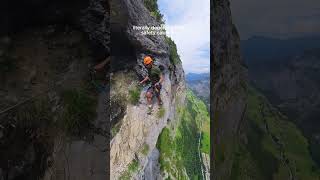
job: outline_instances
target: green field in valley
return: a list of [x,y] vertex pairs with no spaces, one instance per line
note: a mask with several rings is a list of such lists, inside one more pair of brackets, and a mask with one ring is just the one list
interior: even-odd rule
[[290,177],[296,177],[293,179],[301,179],[316,180],[320,179],[320,173],[318,168],[312,159],[308,147],[309,145],[306,139],[297,127],[275,108],[269,103],[267,99],[253,88],[249,88],[248,104],[246,116],[246,123],[243,130],[245,136],[240,141],[234,153],[234,160],[231,179],[259,179],[264,180],[275,179],[277,180],[290,179]]
[[[160,152],[160,156],[159,160],[162,173],[167,174],[167,179],[175,178],[178,179],[198,179],[202,179],[201,168],[202,163],[198,153],[199,138],[201,138],[201,142],[200,151],[209,154],[210,150],[210,119],[209,114],[205,105],[201,100],[194,96],[194,95],[191,91],[187,91],[186,106],[184,107],[177,107],[176,119],[173,123],[177,123],[176,126],[169,126],[164,128],[158,139],[157,146]],[[200,136],[200,130],[202,135]]]

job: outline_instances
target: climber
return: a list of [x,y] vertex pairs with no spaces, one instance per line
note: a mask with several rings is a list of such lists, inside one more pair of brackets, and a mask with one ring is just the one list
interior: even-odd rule
[[110,56],[107,57],[107,58],[96,65],[94,66],[94,70],[98,71],[102,69],[108,64],[110,64]]
[[163,103],[160,96],[160,92],[162,87],[162,84],[164,79],[160,69],[153,64],[153,61],[151,57],[150,56],[146,56],[144,59],[144,64],[148,71],[148,75],[141,81],[140,80],[140,84],[142,84],[148,81],[152,82],[151,83],[150,87],[147,90],[146,95],[148,106],[148,114],[150,114],[152,110],[152,99],[154,94],[155,94],[158,100],[159,109]]
[[110,67],[110,56],[109,56],[104,59],[104,60],[99,62],[99,63],[94,66],[89,67],[91,83],[95,86],[98,91],[101,92],[107,91],[108,73],[107,74],[108,68],[109,65]]

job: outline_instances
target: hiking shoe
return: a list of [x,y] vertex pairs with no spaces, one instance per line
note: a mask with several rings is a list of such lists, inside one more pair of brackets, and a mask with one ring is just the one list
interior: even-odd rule
[[152,105],[149,105],[148,108],[147,114],[149,114],[149,116],[152,112]]
[[159,104],[157,105],[162,106],[163,105],[163,101],[161,101],[157,103]]

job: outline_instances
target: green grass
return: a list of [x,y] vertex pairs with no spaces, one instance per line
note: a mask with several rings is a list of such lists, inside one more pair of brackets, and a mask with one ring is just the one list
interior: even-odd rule
[[[187,179],[188,176],[191,179],[201,179],[201,160],[199,159],[198,148],[198,139],[201,131],[203,132],[203,136],[201,138],[202,143],[201,146],[201,151],[205,153],[209,154],[210,150],[210,119],[205,105],[202,101],[195,97],[191,91],[187,91],[187,101],[186,106],[177,108],[176,120],[174,121],[178,122],[177,128],[173,131],[172,129],[168,128],[164,128],[158,139],[157,143],[157,147],[160,152],[159,162],[161,171],[168,173],[170,178],[183,179]],[[199,125],[201,124],[200,122],[205,125],[200,129]]]
[[129,180],[131,179],[133,174],[138,171],[139,167],[139,162],[137,160],[133,160],[128,166],[128,169],[124,172],[122,174],[119,179],[122,180]]
[[157,116],[159,119],[164,117],[165,113],[165,109],[162,107],[158,110],[157,115]]
[[139,164],[140,163],[136,160],[134,160],[129,164],[128,169],[130,172],[134,172],[138,170]]
[[131,87],[129,90],[129,102],[134,105],[137,105],[139,103],[141,91],[141,88],[137,86],[133,86],[135,87]]
[[[170,130],[168,128],[164,128],[159,136],[157,143],[157,145],[156,145],[159,150],[161,150],[161,155],[159,156],[166,156],[170,157],[172,154],[172,148],[174,145],[172,143],[170,135]],[[165,161],[164,158],[160,158],[160,164],[162,164],[161,167],[162,169],[165,165]]]
[[210,155],[210,122],[208,122],[203,125],[206,126],[202,132],[201,143],[201,152],[203,152],[209,155]]
[[159,137],[156,145],[160,152],[159,162],[161,171],[166,171],[169,175],[169,176],[177,178],[178,177],[184,177],[183,169],[184,169],[181,158],[181,154],[176,154],[176,143],[173,138],[170,134],[170,130],[168,128],[164,128],[161,133]]
[[200,99],[194,95],[192,91],[187,91],[187,95],[188,101],[191,103],[188,103],[190,107],[188,108],[191,109],[192,109],[193,115],[195,117],[193,117],[198,124],[199,127],[202,123],[201,131],[202,133],[201,144],[201,152],[203,152],[210,155],[210,117],[206,106],[204,102]]
[[132,175],[131,174],[129,171],[125,171],[120,177],[119,180],[130,180]]
[[[296,126],[274,108],[272,106],[265,97],[260,94],[253,88],[249,88],[248,107],[246,116],[247,124],[244,130],[246,137],[248,143],[239,143],[235,152],[235,159],[232,170],[232,177],[239,177],[233,179],[249,179],[248,175],[254,179],[289,179],[289,166],[292,171],[294,176],[298,179],[319,179],[320,176],[319,169],[315,169],[315,164],[311,157],[308,147],[309,147],[307,140]],[[284,160],[280,152],[284,152],[285,158]]]
[[149,150],[149,145],[145,143],[144,143],[141,150],[141,153],[146,156],[148,154]]
[[62,93],[62,100],[64,108],[64,111],[62,117],[62,126],[68,134],[73,135],[79,135],[88,131],[88,130],[91,126],[91,122],[96,118],[96,98],[95,98],[91,96],[87,92],[80,90],[72,89],[74,90],[67,90]]
[[258,179],[264,179],[260,172],[256,169],[257,167],[257,165],[250,154],[250,153],[246,147],[245,145],[239,144],[239,145],[234,148],[236,148],[235,150],[234,159],[232,167],[231,175],[230,179],[235,180],[239,179],[237,180],[249,179],[248,174],[251,178]]
[[111,137],[114,137],[119,131],[121,127],[121,123],[119,121],[118,123],[114,125],[111,129]]
[[273,174],[276,172],[279,167],[280,163],[277,159],[275,155],[266,149],[265,149],[261,143],[263,143],[264,133],[256,124],[252,123],[249,124],[248,143],[248,150],[251,154],[252,157],[255,161],[257,166],[264,178],[265,179],[272,179]]
[[[198,128],[195,122],[193,121],[188,121],[190,122],[185,121],[180,124],[179,128],[180,134],[181,132],[181,137],[177,137],[176,140],[177,152],[181,155],[183,164],[189,177],[200,177],[201,175],[201,168],[200,170],[201,165],[200,160],[198,154]],[[190,116],[190,114],[186,113],[185,112],[184,118],[188,118],[185,116]]]

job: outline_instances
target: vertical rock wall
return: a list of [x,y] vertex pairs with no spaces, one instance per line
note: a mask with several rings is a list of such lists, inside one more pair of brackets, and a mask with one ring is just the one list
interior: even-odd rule
[[211,64],[211,97],[211,112],[213,112],[213,122],[214,132],[213,136],[214,140],[213,146],[214,160],[213,172],[212,173],[215,179],[228,179],[230,175],[233,158],[233,148],[239,136],[239,127],[243,119],[246,107],[247,71],[243,64],[240,54],[240,41],[238,32],[232,22],[230,9],[228,0],[216,0],[212,2],[213,10],[212,19],[211,50],[211,54],[213,57],[213,61]]

